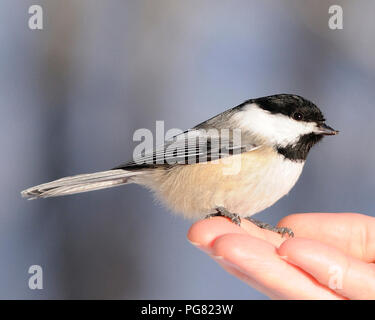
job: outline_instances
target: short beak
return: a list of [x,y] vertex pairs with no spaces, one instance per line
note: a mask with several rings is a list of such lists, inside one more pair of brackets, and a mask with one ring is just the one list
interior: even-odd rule
[[331,135],[335,135],[339,133],[339,131],[335,130],[332,128],[328,126],[324,123],[317,126],[317,130],[315,132],[316,134]]

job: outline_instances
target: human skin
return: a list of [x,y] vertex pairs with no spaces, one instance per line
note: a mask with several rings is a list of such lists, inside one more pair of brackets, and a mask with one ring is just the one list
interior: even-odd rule
[[292,238],[286,236],[282,237],[276,233],[259,228],[249,221],[242,219],[240,227],[232,223],[227,218],[217,217],[199,221],[193,224],[187,235],[190,242],[205,252],[218,262],[225,270],[273,299],[375,299],[375,218],[361,214],[353,213],[306,213],[288,215],[277,224],[281,227],[290,227],[296,236]]

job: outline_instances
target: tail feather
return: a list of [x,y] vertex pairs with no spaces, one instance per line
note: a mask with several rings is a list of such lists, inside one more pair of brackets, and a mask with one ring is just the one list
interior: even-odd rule
[[21,192],[22,196],[31,200],[31,199],[52,197],[67,195],[96,190],[103,189],[129,183],[129,177],[131,177],[140,174],[140,172],[128,171],[120,169],[118,170],[112,170],[86,174],[82,174],[63,178],[29,188]]

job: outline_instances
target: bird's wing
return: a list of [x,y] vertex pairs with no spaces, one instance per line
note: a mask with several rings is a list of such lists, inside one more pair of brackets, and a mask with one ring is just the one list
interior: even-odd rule
[[135,155],[132,161],[123,164],[113,169],[129,169],[150,168],[164,166],[169,166],[177,164],[182,165],[207,162],[217,160],[225,157],[250,151],[259,147],[248,138],[242,134],[240,130],[236,129],[231,130],[227,129],[219,129],[213,128],[206,130],[200,125],[190,130],[175,136],[169,140],[166,141],[164,145],[158,147],[150,151],[145,150],[139,154]]

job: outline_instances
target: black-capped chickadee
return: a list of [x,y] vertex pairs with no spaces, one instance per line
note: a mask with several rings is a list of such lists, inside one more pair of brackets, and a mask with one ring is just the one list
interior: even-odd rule
[[315,104],[297,95],[281,94],[255,99],[251,99],[204,122],[185,132],[175,136],[155,149],[135,156],[132,161],[123,164],[111,170],[62,178],[54,181],[36,186],[22,191],[22,196],[31,199],[66,195],[112,187],[135,182],[152,190],[161,201],[174,211],[182,213],[185,217],[197,219],[217,215],[226,216],[239,225],[241,216],[261,227],[285,234],[294,235],[289,228],[277,228],[250,218],[254,214],[272,205],[291,190],[301,174],[306,158],[311,147],[322,139],[324,135],[334,135],[338,132],[325,124],[325,120],[321,111]]

